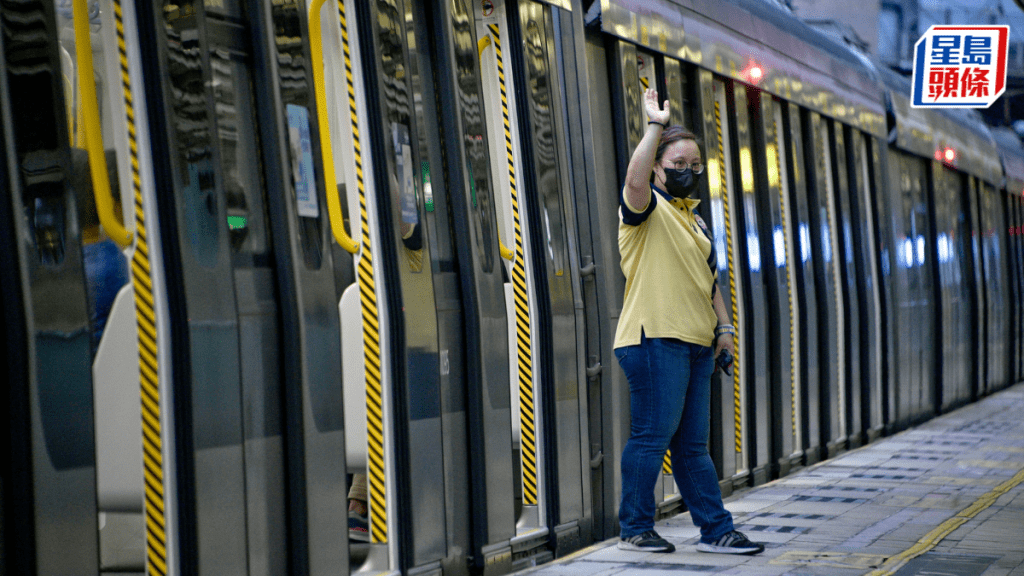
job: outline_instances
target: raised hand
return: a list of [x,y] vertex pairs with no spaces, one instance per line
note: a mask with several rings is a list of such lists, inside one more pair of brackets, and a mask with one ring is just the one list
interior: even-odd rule
[[657,96],[656,89],[650,88],[645,91],[644,98],[644,105],[649,121],[658,122],[667,125],[670,120],[670,105],[668,100],[664,101],[662,106],[659,106]]

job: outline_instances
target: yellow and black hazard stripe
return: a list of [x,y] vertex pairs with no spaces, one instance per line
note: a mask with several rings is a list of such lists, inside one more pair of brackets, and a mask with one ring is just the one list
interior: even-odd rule
[[[797,402],[795,348],[795,314],[793,302],[792,279],[792,270],[793,262],[787,253],[786,278],[790,325],[790,347],[791,421],[793,438],[796,442],[797,432],[797,423],[796,406]],[[784,231],[788,231],[786,208],[787,202],[785,196],[785,185],[781,180],[782,176],[781,165],[781,156],[784,152],[782,147],[777,144],[782,138],[778,131],[777,121],[773,112],[773,127],[776,139],[775,150],[776,170],[779,177],[780,210],[782,227]]]
[[366,387],[369,507],[371,543],[387,543],[387,527],[386,482],[384,459],[383,393],[382,384],[379,327],[375,282],[362,162],[356,98],[345,7],[345,0],[338,0],[339,12],[355,161],[357,186],[359,198],[361,230],[361,244],[358,268],[358,282],[361,300],[364,353],[364,375]]
[[136,245],[131,263],[138,335],[138,355],[140,374],[141,413],[142,417],[146,540],[146,574],[164,576],[167,572],[166,529],[162,443],[161,399],[159,387],[159,367],[157,347],[158,338],[149,255],[148,236],[141,189],[133,98],[124,31],[121,0],[114,0],[114,12],[131,160],[131,169],[135,208]]
[[[725,230],[729,284],[732,304],[732,315],[734,323],[739,327],[738,302],[737,297],[732,237],[730,229],[729,194],[725,168],[726,157],[725,156],[720,108],[720,103],[716,100],[714,108],[718,145],[718,154],[720,169],[721,192],[723,205],[724,219],[726,226]],[[735,353],[733,370],[734,402],[735,453],[742,453],[743,447],[743,438],[740,379],[740,367],[741,353],[739,340],[734,341]]]
[[515,174],[515,165],[500,36],[499,24],[489,24],[489,28],[496,55],[503,119],[514,230],[514,257],[511,277],[512,281],[516,319],[518,378],[520,398],[521,446],[524,504],[537,505],[537,461],[534,394],[532,371],[532,345],[529,300],[525,271],[525,261],[521,227],[521,218]]

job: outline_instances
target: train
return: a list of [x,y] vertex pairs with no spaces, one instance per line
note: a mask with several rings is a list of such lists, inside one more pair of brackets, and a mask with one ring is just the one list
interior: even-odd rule
[[[714,238],[722,293],[738,332],[735,371],[713,375],[710,449],[724,495],[773,480],[961,407],[1024,379],[1024,147],[1012,130],[987,126],[975,111],[912,107],[908,79],[799,21],[784,5],[768,0],[7,0],[0,2],[2,163],[3,369],[8,374],[0,455],[2,569],[10,574],[287,575],[354,574],[501,575],[560,558],[618,534],[619,457],[629,433],[628,385],[611,349],[624,291],[617,246],[618,198],[628,160],[646,125],[641,96],[650,87],[671,103],[672,121],[699,134],[706,165],[698,209]],[[367,478],[367,543],[349,537],[349,487],[355,474]],[[659,518],[684,510],[667,461],[656,491]]]

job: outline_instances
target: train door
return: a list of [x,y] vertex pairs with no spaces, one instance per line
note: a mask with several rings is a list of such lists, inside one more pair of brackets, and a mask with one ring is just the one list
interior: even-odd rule
[[[515,18],[500,0],[485,5],[475,1],[475,19],[481,78],[485,99],[484,110],[489,134],[491,177],[494,184],[507,319],[509,382],[513,452],[513,460],[510,464],[515,480],[516,535],[513,542],[513,554],[536,547],[547,537],[549,502],[546,444],[548,430],[541,420],[548,400],[541,394],[542,389],[553,384],[545,381],[541,351],[545,344],[541,342],[542,306],[538,300],[548,296],[537,292],[534,243],[542,241],[534,232],[535,220],[528,217],[529,210],[539,198],[527,194],[527,168],[531,158],[525,156],[522,140],[519,99],[526,91],[520,89],[519,84],[531,81],[519,73],[512,57],[519,50],[510,34],[511,18]],[[546,46],[540,45],[541,54],[530,57],[543,64]],[[536,192],[535,183],[530,181],[531,192]],[[556,160],[549,149],[549,161]]]
[[738,214],[743,193],[737,172],[735,134],[736,113],[729,103],[728,81],[714,76],[710,71],[701,70],[698,74],[699,98],[707,162],[710,220],[719,269],[718,285],[725,305],[737,329],[736,356],[733,375],[716,372],[719,386],[712,386],[712,414],[711,453],[722,480],[723,495],[748,484],[750,477],[748,423],[746,419],[748,384],[752,376],[747,365],[752,359],[747,356],[744,335],[753,329],[747,321],[746,286],[743,281],[742,270],[744,260],[740,257],[741,228]]
[[790,217],[788,173],[791,169],[786,151],[782,103],[769,95],[761,93],[752,98],[751,112],[755,119],[754,142],[758,204],[763,268],[765,274],[766,302],[770,349],[764,361],[769,367],[771,388],[769,393],[770,401],[764,409],[769,419],[768,434],[756,440],[768,446],[772,477],[786,475],[794,465],[799,465],[802,456],[798,449],[798,413],[796,399],[800,397],[800,380],[795,357],[799,348],[797,338],[799,330],[793,280],[793,241],[787,221]]
[[[155,189],[167,272],[168,301],[173,304],[170,339],[173,395],[168,401],[172,414],[161,440],[174,439],[168,461],[175,463],[174,474],[164,474],[169,513],[168,538],[177,542],[177,566],[169,571],[229,574],[281,572],[291,564],[320,575],[348,562],[344,525],[345,502],[336,495],[344,489],[344,456],[337,315],[333,311],[334,289],[321,165],[312,153],[318,143],[313,117],[313,88],[304,47],[305,9],[296,2],[167,6],[156,2],[140,5],[140,31],[154,43],[142,56],[146,76],[164,81],[147,83],[146,98],[154,142]],[[148,571],[162,571],[150,548]]]
[[[71,166],[79,201],[92,326],[92,362],[96,463],[96,497],[100,570],[141,570],[148,563],[159,570],[178,563],[168,553],[176,542],[166,532],[172,521],[163,509],[173,499],[165,496],[160,477],[173,467],[164,465],[173,445],[160,436],[169,414],[162,400],[168,394],[167,361],[169,320],[165,293],[162,247],[155,210],[146,101],[143,95],[134,6],[121,6],[119,2],[74,2],[55,4],[63,80],[65,113],[57,113],[56,119],[67,119],[72,147]],[[131,255],[131,284],[127,255]]]
[[69,144],[76,128],[69,125],[66,103],[74,88],[73,76],[62,78],[65,56],[52,2],[30,2],[0,7],[0,16],[5,23],[0,64],[0,103],[4,165],[1,169],[3,196],[0,206],[0,250],[4,272],[2,282],[3,346],[0,361],[8,379],[0,405],[5,420],[0,430],[0,478],[3,506],[0,551],[6,572],[29,575],[64,573],[96,574],[100,573],[96,483],[97,475],[94,434],[91,330],[87,264],[83,261],[81,200],[75,194],[91,192],[92,187],[75,178]]
[[809,465],[816,463],[820,457],[820,403],[818,398],[820,385],[819,361],[818,288],[816,281],[814,247],[811,237],[814,228],[812,224],[808,191],[811,184],[805,164],[804,130],[807,114],[791,102],[788,106],[788,114],[783,116],[783,128],[786,132],[786,147],[780,149],[780,154],[784,153],[792,169],[787,172],[788,178],[790,213],[788,234],[793,238],[792,258],[794,273],[796,315],[799,319],[796,335],[797,372],[800,377],[799,395],[795,400],[799,406],[795,409],[799,426],[796,436],[796,449],[803,454],[803,463]]
[[[369,512],[368,545],[356,544],[353,568],[362,574],[384,570],[437,574],[465,574],[472,551],[470,514],[477,487],[471,487],[471,465],[486,467],[472,456],[474,439],[467,435],[466,383],[463,368],[474,352],[462,342],[461,302],[453,246],[446,172],[442,157],[440,106],[434,90],[436,69],[427,8],[406,2],[381,1],[372,3],[347,2],[322,8],[323,2],[312,3],[324,44],[325,118],[338,145],[330,153],[337,161],[336,186],[349,213],[360,215],[361,236],[352,276],[339,282],[347,411],[354,439],[348,445],[351,472],[366,480]],[[486,180],[472,188],[473,200],[487,202]]]
[[806,163],[812,184],[809,191],[813,254],[815,258],[816,284],[819,290],[818,308],[819,328],[820,377],[819,404],[824,408],[819,414],[823,459],[831,458],[845,448],[846,415],[845,364],[843,352],[845,334],[839,265],[838,234],[834,191],[833,168],[828,121],[816,113],[810,113],[805,126],[805,142],[809,143],[806,153]]
[[613,354],[613,340],[624,297],[625,280],[620,268],[617,235],[619,220],[618,194],[622,186],[620,149],[624,147],[617,141],[615,126],[609,120],[620,107],[619,95],[620,76],[629,70],[620,68],[610,41],[599,33],[587,32],[585,40],[586,86],[588,96],[584,104],[589,107],[590,115],[582,118],[584,135],[590,130],[592,147],[589,156],[591,169],[588,173],[593,183],[587,199],[577,202],[577,213],[590,212],[591,246],[594,253],[593,286],[598,306],[597,339],[598,354],[591,354],[590,429],[593,507],[595,538],[608,538],[618,534],[617,514],[621,492],[621,477],[618,457],[628,438],[630,429],[628,383]]
[[519,407],[512,420],[516,475],[521,481],[521,493],[517,495],[517,535],[513,543],[514,568],[541,553],[544,541],[554,540],[556,554],[565,554],[581,546],[581,521],[589,521],[590,500],[583,472],[583,434],[586,429],[585,391],[579,385],[586,380],[582,351],[585,326],[576,305],[579,298],[579,268],[573,248],[576,239],[568,159],[571,152],[565,130],[567,109],[564,88],[567,65],[572,71],[571,59],[555,57],[563,48],[572,54],[572,14],[566,9],[538,2],[507,3],[496,1],[476,4],[476,24],[487,120],[491,135],[492,176],[498,191],[498,223],[501,238],[509,332],[510,397],[513,405]]
[[985,284],[985,262],[983,256],[984,232],[982,228],[981,213],[983,186],[983,180],[971,176],[968,180],[968,188],[963,210],[969,215],[970,247],[970,266],[966,269],[971,273],[972,315],[975,320],[971,334],[977,347],[967,360],[972,364],[968,374],[972,377],[971,392],[972,400],[987,395],[990,351],[993,345],[988,339],[989,333],[987,311],[988,290]]
[[838,408],[845,412],[844,425],[839,432],[846,440],[847,445],[856,447],[862,444],[861,432],[862,428],[861,399],[863,395],[861,335],[862,316],[857,281],[859,272],[855,253],[856,249],[854,235],[855,222],[853,212],[853,205],[850,197],[854,190],[850,181],[852,168],[848,155],[849,141],[845,126],[839,122],[827,121],[831,138],[831,155],[834,191],[833,202],[835,224],[835,237],[837,244],[836,261],[838,265],[839,292],[843,329],[840,349],[843,356],[844,401]]
[[532,224],[532,248],[535,265],[533,281],[537,289],[539,315],[537,324],[541,338],[541,385],[538,392],[542,429],[537,440],[543,440],[547,454],[546,480],[548,525],[557,556],[567,555],[589,540],[589,477],[583,473],[591,458],[583,452],[587,423],[584,352],[585,327],[580,306],[580,264],[576,247],[578,236],[572,200],[573,188],[570,160],[573,146],[566,127],[575,107],[568,104],[567,84],[574,75],[573,15],[566,4],[525,1],[518,4],[519,14],[509,13],[517,49],[514,54],[520,76],[518,105],[521,140],[526,170],[525,193],[533,201],[526,204],[527,215]]
[[[453,233],[463,307],[465,381],[467,402],[470,511],[470,549],[474,568],[485,573],[511,572],[518,534],[514,494],[521,479],[512,477],[512,406],[509,381],[509,333],[505,302],[504,273],[495,208],[500,190],[492,175],[484,88],[482,84],[478,37],[476,32],[474,4],[466,0],[436,4],[433,11],[437,59],[435,63],[440,128],[446,161],[447,189],[450,197]],[[525,538],[533,545],[540,533],[531,531]]]
[[861,431],[864,441],[871,441],[879,437],[882,431],[883,367],[882,349],[883,343],[878,258],[879,254],[874,219],[871,215],[877,204],[871,202],[873,179],[866,134],[848,127],[846,131],[848,136],[851,192],[850,199],[853,229],[854,254],[859,272],[856,277],[861,313],[862,328],[860,335],[862,397],[858,409],[861,414]]
[[932,162],[932,179],[933,183],[931,203],[934,216],[936,273],[940,326],[941,381],[936,383],[938,395],[938,407],[943,411],[959,403],[960,388],[968,381],[961,372],[965,358],[961,347],[972,341],[969,334],[962,334],[962,327],[970,327],[969,318],[964,318],[964,309],[969,303],[963,296],[961,266],[963,256],[962,236],[958,226],[962,207],[961,203],[963,176],[937,162]]
[[751,122],[751,113],[759,115],[755,90],[739,83],[727,84],[732,124],[732,137],[735,142],[732,161],[739,171],[739,187],[735,213],[740,230],[737,256],[746,265],[740,276],[745,287],[744,302],[743,330],[738,336],[744,360],[738,368],[744,370],[747,382],[746,411],[747,425],[744,431],[749,448],[748,459],[751,472],[750,480],[755,486],[770,480],[772,424],[771,420],[771,375],[769,341],[769,308],[766,266],[774,265],[774,258],[765,258],[768,248],[761,248],[766,243],[771,247],[771,240],[763,235],[760,222],[764,218],[759,212],[758,183],[755,179],[755,135],[752,130],[757,129],[757,116]]
[[898,197],[891,186],[889,156],[882,153],[886,149],[883,139],[876,138],[866,138],[870,149],[869,160],[872,177],[870,189],[871,193],[869,216],[872,220],[878,238],[878,268],[879,290],[882,294],[879,311],[882,322],[883,338],[881,349],[884,376],[882,387],[880,433],[885,434],[894,414],[894,394],[899,382],[899,368],[895,355],[897,338],[895,313],[896,301],[893,280],[894,239],[892,226],[893,202]]
[[[1013,341],[1018,345],[1011,357],[1016,361],[1012,365],[1013,373],[1011,382],[1017,382],[1024,378],[1024,227],[1021,214],[1024,209],[1024,199],[1014,194],[1007,194],[1007,198],[1011,208],[1007,212],[1010,216],[1010,224],[1014,232],[1013,242],[1008,242],[1008,252],[1013,251],[1016,263],[1012,277],[1013,284],[1016,288],[1016,296],[1014,300],[1017,312],[1015,319],[1014,337]],[[1002,238],[1001,228],[999,234]]]

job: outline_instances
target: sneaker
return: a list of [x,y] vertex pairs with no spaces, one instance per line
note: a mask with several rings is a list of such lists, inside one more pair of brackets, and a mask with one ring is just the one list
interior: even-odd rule
[[369,542],[368,517],[364,516],[353,510],[348,512],[348,519],[349,539],[353,541],[362,542]]
[[700,542],[696,548],[698,551],[714,553],[731,554],[751,555],[760,553],[764,551],[764,545],[759,543],[755,543],[748,540],[746,536],[740,532],[735,530],[723,536],[715,542],[711,543]]
[[676,551],[674,545],[661,538],[654,530],[649,530],[644,533],[620,540],[618,544],[618,549],[625,550],[646,552],[669,553]]

